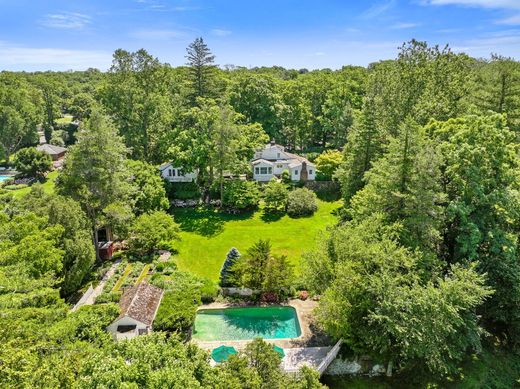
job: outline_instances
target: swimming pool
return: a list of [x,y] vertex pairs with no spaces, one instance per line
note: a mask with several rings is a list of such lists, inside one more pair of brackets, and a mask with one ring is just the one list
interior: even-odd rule
[[301,336],[301,331],[296,311],[293,307],[259,307],[215,309],[199,310],[196,317],[194,327],[193,336],[194,340],[209,341],[247,340],[259,337],[265,339],[295,338]]
[[10,175],[0,175],[0,183],[9,179],[13,177]]

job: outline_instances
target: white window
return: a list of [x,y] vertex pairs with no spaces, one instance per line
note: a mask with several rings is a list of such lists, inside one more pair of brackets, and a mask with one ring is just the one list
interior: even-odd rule
[[268,167],[268,174],[272,174],[272,167]]
[[298,174],[298,170],[295,170],[294,173],[295,176],[299,175]]
[[277,153],[277,158],[280,158],[280,153]]
[[313,174],[313,171],[311,170],[309,170],[309,174]]
[[168,176],[172,176],[172,169],[168,169]]
[[173,174],[172,175],[174,178],[176,175],[176,171],[174,168],[172,171]]
[[255,167],[255,174],[259,175],[257,174],[259,174],[259,168],[257,167]]
[[283,166],[282,164],[278,164],[277,167],[278,168],[280,169],[284,167]]
[[260,167],[260,174],[267,174],[267,167]]

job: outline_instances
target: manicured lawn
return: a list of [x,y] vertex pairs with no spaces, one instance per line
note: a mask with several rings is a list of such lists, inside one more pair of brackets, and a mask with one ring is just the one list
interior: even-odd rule
[[[54,170],[48,174],[45,181],[41,186],[43,189],[45,193],[53,193],[54,191],[55,180],[58,176],[58,171]],[[31,187],[29,186],[23,188],[10,191],[7,193],[11,193],[14,197],[19,198],[24,196],[31,191]]]
[[302,252],[306,251],[315,247],[317,234],[328,226],[334,224],[337,219],[333,212],[341,206],[341,202],[325,202],[319,201],[319,209],[312,217],[292,219],[286,215],[279,217],[266,217],[262,210],[242,215],[233,215],[225,214],[203,208],[193,209],[178,209],[174,211],[175,221],[181,225],[181,240],[177,245],[179,253],[176,258],[179,268],[216,281],[219,275],[219,271],[228,251],[234,246],[243,254],[252,244],[260,239],[270,239],[274,254],[285,254],[295,266],[296,273]]
[[72,122],[73,117],[71,116],[66,116],[64,117],[58,118],[54,121],[59,124],[67,124]]

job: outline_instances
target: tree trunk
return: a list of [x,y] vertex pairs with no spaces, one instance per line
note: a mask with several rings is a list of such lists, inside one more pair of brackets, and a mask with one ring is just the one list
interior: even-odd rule
[[388,377],[392,377],[393,363],[393,362],[391,359],[388,363],[386,372],[386,376]]

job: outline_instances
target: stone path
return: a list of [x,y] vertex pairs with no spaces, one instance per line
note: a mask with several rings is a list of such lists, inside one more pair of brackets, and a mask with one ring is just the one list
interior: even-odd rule
[[114,274],[121,261],[119,258],[118,260],[116,260],[105,274],[102,279],[96,287],[93,292],[85,302],[83,305],[90,305],[94,304],[96,299],[102,292],[106,283]]

